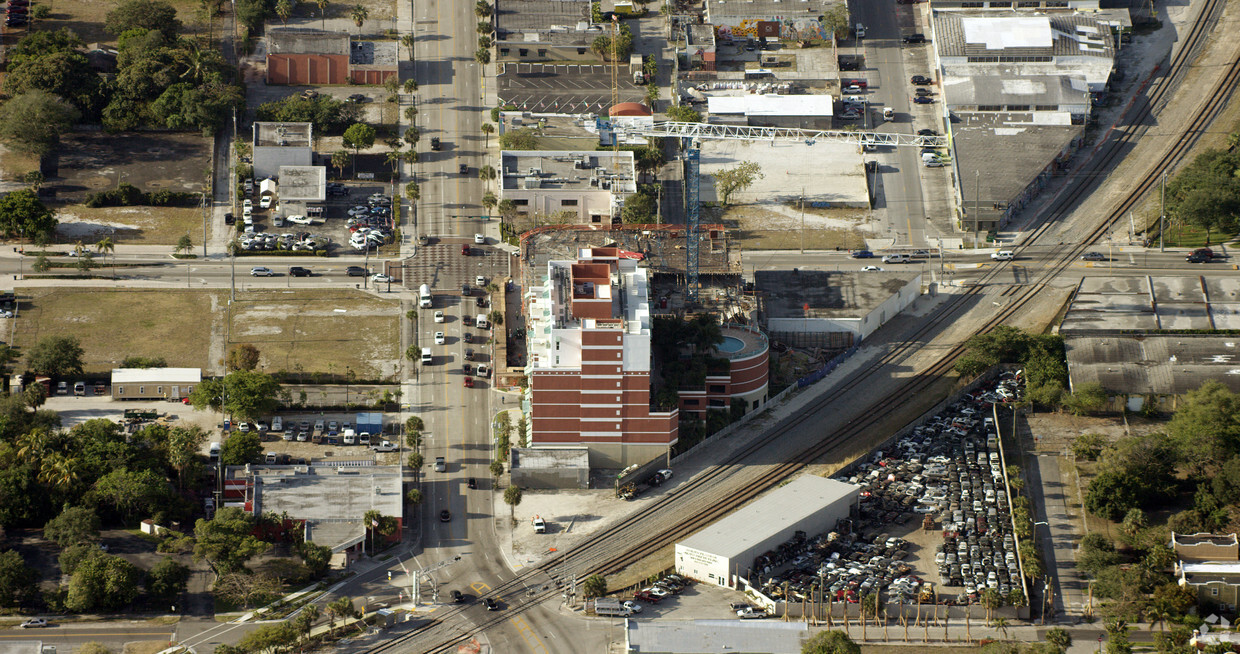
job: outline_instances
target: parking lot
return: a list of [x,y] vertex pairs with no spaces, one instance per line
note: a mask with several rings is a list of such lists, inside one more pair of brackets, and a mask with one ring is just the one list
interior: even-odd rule
[[912,431],[909,435],[837,479],[861,486],[860,509],[856,519],[844,519],[828,534],[797,534],[792,540],[756,558],[752,567],[762,592],[775,600],[786,598],[795,602],[809,597],[814,586],[821,584],[832,602],[859,603],[864,596],[878,593],[888,603],[937,602],[943,604],[976,604],[988,589],[1006,598],[1022,587],[1005,480],[995,427],[989,416],[992,404],[1020,398],[1021,381],[1009,372],[1004,378],[987,388],[966,396]]
[[[583,64],[503,63],[497,77],[498,93],[502,105],[512,103],[525,112],[551,110],[577,112],[604,110],[611,105],[611,73],[610,66]],[[635,85],[627,64],[622,66],[618,80],[620,102],[643,102],[646,88]]]
[[383,184],[330,182],[326,201],[315,205],[321,209],[290,220],[290,210],[279,209],[278,195],[275,200],[265,201],[257,186],[248,199],[251,204],[242,206],[242,214],[238,220],[244,229],[244,211],[247,206],[252,210],[253,234],[242,233],[238,238],[241,246],[244,250],[305,249],[309,252],[318,249],[326,249],[332,255],[353,255],[363,253],[361,249],[352,245],[352,238],[358,243],[366,242],[356,232],[370,230],[377,233],[370,244],[389,242],[393,231],[389,187]]

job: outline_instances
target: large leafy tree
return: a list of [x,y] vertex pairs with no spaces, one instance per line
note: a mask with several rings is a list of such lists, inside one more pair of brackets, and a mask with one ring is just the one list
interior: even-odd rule
[[243,95],[236,86],[222,84],[198,87],[183,82],[170,85],[151,105],[151,111],[155,119],[171,129],[183,130],[194,129],[200,130],[205,134],[211,134],[220,128],[231,115],[232,110],[243,105]]
[[254,517],[235,507],[227,507],[218,510],[212,520],[199,519],[195,526],[196,543],[194,553],[195,560],[206,560],[217,574],[221,574],[242,570],[246,561],[268,549],[269,544],[253,536]]
[[817,633],[802,645],[802,654],[860,654],[860,648],[845,632],[830,630],[826,630]]
[[253,419],[272,412],[278,405],[280,386],[271,375],[257,371],[247,370],[238,370],[230,373],[222,379],[205,380],[195,387],[189,398],[191,403],[198,409],[210,408],[217,411],[222,410],[243,419]]
[[[54,213],[40,200],[35,192],[28,188],[10,192],[0,199],[0,227],[6,238],[14,238],[20,236],[23,240],[37,242],[49,240],[54,233],[57,223]],[[4,108],[0,108],[1,114]],[[4,127],[0,125],[0,131]]]
[[[40,340],[29,352],[27,358],[27,363],[32,371],[50,376],[55,378],[73,374],[80,374],[83,369],[82,359],[84,352],[79,340],[73,336],[48,336]],[[0,203],[0,212],[4,206]]]
[[125,469],[119,469],[105,474],[94,485],[88,497],[100,507],[109,509],[126,522],[131,523],[140,517],[148,516],[172,503],[173,493],[167,481],[159,474],[151,470],[133,471]]
[[132,564],[121,558],[100,553],[89,557],[78,565],[70,578],[68,593],[65,599],[65,606],[74,612],[85,612],[98,609],[109,610],[117,610],[129,605],[137,595],[139,581],[142,577],[142,572]]
[[114,35],[118,36],[131,29],[140,28],[160,31],[169,36],[175,35],[181,31],[182,23],[177,17],[175,8],[162,0],[125,0],[108,13],[105,20],[105,30]]
[[315,132],[321,134],[334,133],[339,134],[347,126],[355,121],[360,111],[355,105],[347,104],[330,96],[322,95],[307,99],[295,94],[281,100],[264,103],[258,106],[256,114],[258,120],[283,122],[311,122]]
[[250,463],[257,463],[261,458],[263,450],[260,438],[255,432],[249,432],[243,433],[239,432],[231,435],[222,445],[220,458],[223,465],[244,465]]
[[10,67],[23,63],[31,59],[37,58],[60,52],[75,52],[86,44],[78,35],[68,28],[62,28],[54,31],[46,30],[30,31],[19,41],[8,49],[6,53]]
[[744,161],[731,168],[717,171],[711,175],[714,179],[718,197],[721,203],[725,205],[729,204],[734,194],[748,188],[758,179],[764,177],[758,164],[751,161]]
[[100,522],[99,518],[95,512],[89,508],[68,506],[55,518],[47,523],[44,529],[44,536],[54,541],[62,547],[68,547],[73,545],[94,543],[99,540]]
[[148,572],[145,583],[149,595],[155,598],[167,601],[175,598],[186,589],[190,571],[187,567],[170,558],[163,558]]
[[35,584],[38,579],[38,574],[34,569],[27,565],[21,555],[14,551],[9,550],[0,553],[0,607],[12,608],[17,606],[27,599],[36,588]]
[[6,142],[10,147],[27,154],[41,156],[49,152],[58,140],[60,134],[68,130],[80,117],[80,111],[56,95],[38,89],[25,92],[10,99],[0,107],[0,139]]
[[342,142],[344,146],[353,148],[355,159],[360,150],[372,147],[375,141],[376,135],[376,131],[372,126],[362,123],[355,123],[347,128],[344,133]]
[[1240,451],[1240,397],[1219,382],[1208,381],[1186,395],[1168,426],[1168,434],[1189,466],[1199,472],[1228,460]]
[[85,55],[77,51],[56,51],[37,57],[28,57],[18,64],[9,66],[7,75],[4,81],[4,89],[7,94],[16,96],[34,90],[40,90],[68,100],[84,114],[94,114],[99,100],[100,77],[91,67]]

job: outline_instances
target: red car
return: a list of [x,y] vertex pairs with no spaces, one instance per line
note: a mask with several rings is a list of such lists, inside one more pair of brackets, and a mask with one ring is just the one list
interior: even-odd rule
[[635,599],[645,601],[653,604],[657,604],[663,599],[653,594],[639,591],[634,594]]
[[464,379],[464,388],[474,388],[474,382],[472,377],[466,376]]
[[470,256],[470,248],[468,244],[462,244],[461,249],[461,254],[464,256]]

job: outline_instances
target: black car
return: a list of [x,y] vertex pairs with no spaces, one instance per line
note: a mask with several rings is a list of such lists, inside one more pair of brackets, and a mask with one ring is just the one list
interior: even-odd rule
[[1198,252],[1194,252],[1186,257],[1186,262],[1197,263],[1203,263],[1210,262],[1212,258],[1206,254]]
[[932,98],[924,96],[918,96],[913,98],[913,102],[917,104],[931,104],[935,101]]
[[368,101],[368,97],[363,94],[351,94],[346,100],[347,102],[354,103],[362,103]]
[[361,277],[366,275],[367,271],[363,267],[357,266],[348,266],[345,273],[349,276],[356,276]]
[[915,85],[927,85],[932,84],[932,80],[926,76],[920,75],[915,75],[911,77],[911,83]]
[[920,136],[938,136],[938,131],[931,129],[921,129],[916,133]]
[[500,608],[498,603],[494,599],[487,597],[489,598],[484,598],[484,603],[488,611],[496,611]]
[[915,95],[920,97],[923,96],[928,96],[934,94],[930,89],[920,88],[915,89]]
[[464,597],[462,593],[458,590],[452,590],[450,594],[452,599],[452,603],[461,603],[464,601]]
[[459,164],[459,173],[462,175],[467,175],[469,172],[469,168],[467,164]]
[[224,220],[226,225],[235,225],[235,216],[231,213],[225,213]]
[[484,308],[486,302],[485,297],[479,296],[475,297],[476,307]]
[[450,511],[445,509],[440,511],[439,518],[441,522],[450,522],[451,518]]
[[461,291],[463,296],[468,296],[472,293],[472,289],[470,285],[466,283],[461,285]]
[[470,477],[467,483],[469,489],[477,489],[477,483],[476,478]]
[[431,140],[431,151],[437,151],[441,150],[441,140],[437,137],[433,137]]
[[310,277],[312,274],[311,270],[308,268],[298,266],[294,266],[289,268],[289,275],[293,277]]
[[925,43],[926,41],[925,35],[921,33],[914,33],[905,36],[902,38],[902,42],[908,44],[918,44]]

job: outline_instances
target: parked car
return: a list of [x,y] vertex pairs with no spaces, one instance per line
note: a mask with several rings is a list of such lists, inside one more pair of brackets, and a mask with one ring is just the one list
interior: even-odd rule
[[346,102],[353,103],[363,103],[368,101],[369,99],[366,95],[358,93],[359,94],[352,94],[346,98]]
[[396,281],[391,276],[384,274],[380,273],[372,276],[371,281],[375,283],[390,283]]
[[913,98],[913,102],[917,104],[931,104],[935,101],[932,98],[924,96],[917,96]]
[[912,33],[902,37],[902,42],[906,44],[918,44],[925,43],[926,41],[925,35],[921,33]]
[[910,80],[912,84],[917,85],[928,85],[934,83],[929,77],[922,75],[913,75]]

